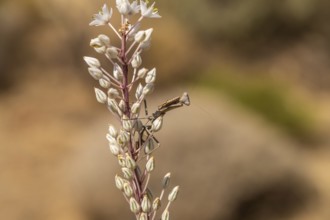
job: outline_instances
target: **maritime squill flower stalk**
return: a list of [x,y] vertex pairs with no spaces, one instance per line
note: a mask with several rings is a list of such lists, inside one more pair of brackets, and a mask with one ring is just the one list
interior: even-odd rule
[[[186,92],[181,96],[166,101],[152,114],[148,115],[146,98],[154,89],[157,72],[155,68],[147,68],[142,65],[142,52],[150,46],[153,29],[140,30],[142,20],[149,18],[162,18],[155,7],[155,2],[151,3],[147,1],[114,0],[114,7],[118,10],[121,20],[121,25],[113,25],[110,21],[114,13],[112,8],[104,4],[100,11],[95,15],[90,23],[91,26],[108,26],[113,31],[113,35],[120,38],[120,45],[113,45],[109,36],[101,34],[91,40],[90,45],[97,53],[105,56],[112,66],[112,73],[108,72],[97,58],[91,57],[84,57],[90,75],[99,82],[100,88],[94,88],[96,99],[99,103],[104,104],[113,115],[119,120],[121,127],[110,125],[106,137],[109,143],[110,152],[117,158],[121,173],[116,175],[114,183],[124,196],[133,215],[139,220],[169,219],[169,207],[177,198],[179,187],[174,187],[168,194],[166,202],[162,201],[166,190],[169,188],[171,174],[167,172],[162,181],[162,191],[157,195],[153,195],[149,187],[150,176],[156,169],[156,160],[153,154],[160,144],[154,133],[161,131],[165,114],[169,111],[190,104],[189,96]],[[144,106],[146,115],[141,117],[140,111]],[[113,28],[120,26],[120,29]],[[162,208],[162,203],[166,206]],[[134,100],[130,99],[135,96]]]

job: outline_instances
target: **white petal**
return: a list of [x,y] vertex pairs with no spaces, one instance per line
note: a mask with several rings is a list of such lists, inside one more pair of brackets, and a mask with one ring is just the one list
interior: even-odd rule
[[159,117],[155,119],[152,123],[152,130],[155,132],[159,131],[162,127],[163,122],[163,118],[164,117],[160,116]]
[[150,83],[154,83],[156,78],[156,68],[154,68],[148,72],[146,78],[145,77],[145,81],[148,85]]
[[123,72],[120,66],[116,63],[114,65],[113,73],[114,77],[118,80],[122,80],[123,76]]
[[143,86],[140,84],[139,84],[136,90],[135,96],[138,101],[140,99],[143,92]]
[[103,104],[107,102],[107,95],[101,90],[97,88],[93,88],[95,89],[96,98],[98,102]]
[[91,76],[96,80],[97,80],[101,79],[103,75],[102,71],[98,68],[93,67],[89,67],[91,68],[88,68],[88,70]]
[[145,41],[150,41],[151,39],[151,35],[153,31],[153,28],[152,28],[145,30],[145,36],[146,34],[144,41],[147,42]]
[[99,26],[104,25],[108,23],[112,15],[112,8],[108,9],[107,5],[105,4],[104,4],[101,10],[98,14],[94,14],[93,19],[93,21],[88,25],[93,26]]
[[143,1],[141,0],[140,3],[140,8],[142,16],[143,15],[143,13],[144,15],[147,10],[147,4]]
[[106,4],[104,4],[102,8],[102,10],[103,14],[107,14],[108,12],[108,8]]
[[93,67],[95,68],[99,68],[101,65],[98,59],[91,57],[84,56],[83,59],[85,60],[86,64],[93,68]]

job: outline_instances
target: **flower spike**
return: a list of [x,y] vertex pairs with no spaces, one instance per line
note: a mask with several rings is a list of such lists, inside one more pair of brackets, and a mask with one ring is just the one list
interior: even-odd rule
[[[154,195],[151,191],[149,183],[152,175],[156,170],[154,151],[161,146],[155,135],[162,129],[165,113],[177,108],[190,105],[188,93],[168,100],[161,104],[155,112],[149,114],[147,108],[147,96],[153,92],[156,82],[156,67],[142,67],[142,55],[146,48],[150,47],[154,28],[140,30],[143,18],[161,18],[154,2],[149,4],[149,0],[116,0],[115,5],[120,15],[120,23],[114,26],[110,21],[114,11],[104,4],[99,12],[93,16],[90,26],[108,26],[120,40],[120,45],[115,45],[117,41],[112,41],[109,36],[101,34],[91,40],[90,45],[99,55],[103,55],[110,64],[112,71],[102,65],[98,58],[87,56],[83,58],[88,67],[88,73],[99,83],[99,88],[94,88],[96,100],[105,106],[119,122],[119,128],[110,124],[106,136],[111,154],[115,157],[120,167],[122,175],[115,175],[115,186],[119,189],[126,200],[136,220],[153,220],[157,219],[170,220],[169,206],[176,199],[179,187],[174,187],[168,196],[167,204],[160,214],[161,202],[170,184],[170,173],[166,174],[162,181],[162,189],[159,195]],[[132,18],[136,14],[136,19]],[[142,111],[146,115],[141,115]]]

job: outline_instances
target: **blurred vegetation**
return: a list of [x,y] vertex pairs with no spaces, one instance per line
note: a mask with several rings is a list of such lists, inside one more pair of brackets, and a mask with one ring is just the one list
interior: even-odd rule
[[300,140],[305,141],[312,141],[316,132],[315,124],[316,120],[311,109],[309,107],[307,103],[300,101],[295,95],[290,92],[288,87],[275,82],[273,80],[263,76],[254,77],[239,75],[237,73],[216,69],[205,75],[205,73],[200,81],[203,86],[212,90],[218,93],[224,94],[237,102],[243,106],[257,113],[283,130],[287,133]]
[[312,27],[322,19],[328,16],[324,7],[330,6],[328,2],[321,0],[285,0],[281,1],[273,0],[182,0],[180,1],[171,1],[162,4],[166,6],[184,22],[202,37],[212,39],[217,42],[220,39],[225,39],[231,41],[250,38],[261,37],[266,37],[275,39],[280,36],[284,36],[288,37],[293,34],[295,36],[310,31]]

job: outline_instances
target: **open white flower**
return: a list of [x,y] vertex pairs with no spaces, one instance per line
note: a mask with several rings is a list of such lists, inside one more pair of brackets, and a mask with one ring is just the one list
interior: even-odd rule
[[130,2],[127,0],[116,0],[116,5],[118,10],[120,14],[125,15],[132,15],[138,13],[140,9],[140,7],[137,2],[138,1],[134,1],[131,5]]
[[112,16],[112,8],[108,9],[107,5],[105,4],[104,4],[101,11],[100,10],[98,14],[94,14],[93,19],[93,21],[88,25],[93,26],[101,26],[107,24],[110,20]]
[[147,3],[142,0],[140,0],[140,4],[141,14],[143,17],[154,18],[161,18],[161,17],[158,13],[158,11],[155,7],[154,9],[155,1],[148,9]]

